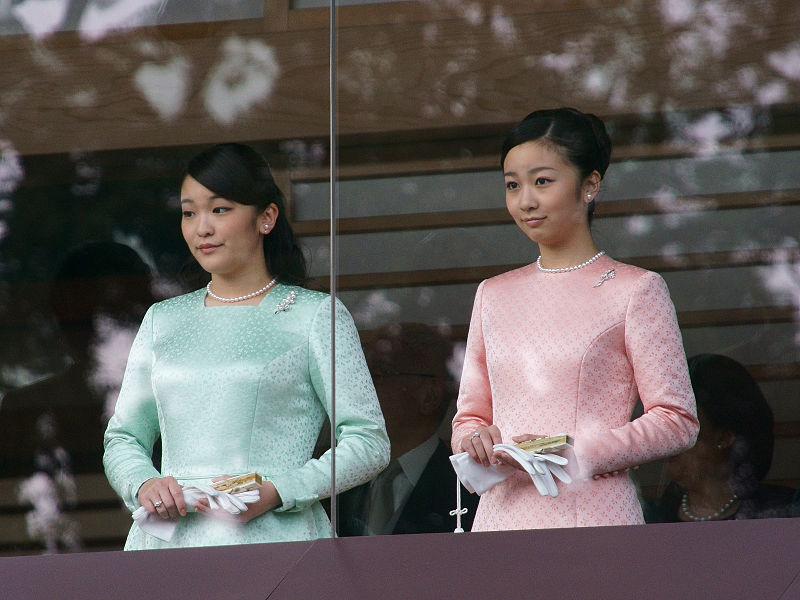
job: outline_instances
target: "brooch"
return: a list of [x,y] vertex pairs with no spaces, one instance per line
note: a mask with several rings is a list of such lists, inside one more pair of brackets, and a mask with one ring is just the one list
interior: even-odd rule
[[615,269],[610,269],[603,274],[600,279],[597,283],[592,286],[594,287],[598,287],[602,285],[606,281],[615,278]]
[[278,312],[287,311],[294,302],[296,297],[296,291],[291,291],[288,296],[279,302],[276,307],[274,314],[277,314]]

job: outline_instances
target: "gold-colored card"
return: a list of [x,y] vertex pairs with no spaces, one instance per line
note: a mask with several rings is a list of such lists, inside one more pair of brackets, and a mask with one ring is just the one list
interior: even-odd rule
[[262,477],[257,473],[250,473],[244,475],[236,476],[209,484],[216,490],[233,494],[241,492],[248,491],[260,488],[262,481]]
[[560,434],[558,435],[545,437],[516,443],[515,445],[520,448],[529,452],[542,454],[558,452],[574,444],[573,438],[566,434]]

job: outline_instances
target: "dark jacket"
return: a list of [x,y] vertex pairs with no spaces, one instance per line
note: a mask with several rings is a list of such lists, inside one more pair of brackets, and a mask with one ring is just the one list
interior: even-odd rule
[[[392,534],[397,534],[453,532],[456,525],[456,518],[448,513],[456,507],[456,477],[449,459],[451,452],[444,442],[440,441],[402,510]],[[365,527],[366,505],[369,499],[369,482],[339,495],[339,535],[346,536],[363,535]],[[468,512],[462,516],[462,528],[466,531],[470,530],[479,498],[476,494],[471,494],[461,486],[462,507],[468,508]]]

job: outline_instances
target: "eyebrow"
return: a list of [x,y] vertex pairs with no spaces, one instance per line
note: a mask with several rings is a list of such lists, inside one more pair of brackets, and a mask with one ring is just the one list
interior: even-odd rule
[[[222,200],[230,202],[234,202],[224,197],[218,195],[214,195],[207,198],[211,201],[218,200]],[[180,200],[180,204],[193,203],[194,203],[194,200],[190,198],[183,198]]]
[[[525,172],[528,176],[545,170],[556,170],[556,167],[544,166],[538,167],[533,167],[529,169]],[[504,172],[504,177],[513,176],[517,176],[517,173],[514,171]]]

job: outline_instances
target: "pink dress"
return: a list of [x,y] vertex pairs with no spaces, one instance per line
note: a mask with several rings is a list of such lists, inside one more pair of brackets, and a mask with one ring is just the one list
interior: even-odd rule
[[[472,531],[633,524],[644,523],[634,484],[627,474],[593,480],[592,475],[630,467],[680,453],[694,444],[698,430],[696,407],[674,308],[664,281],[658,274],[602,257],[585,268],[565,273],[545,273],[533,264],[484,281],[477,290],[469,332],[452,439],[453,452],[461,452],[461,440],[479,428],[493,423],[500,429],[504,443],[523,433],[547,435],[566,433],[575,438],[574,452],[567,453],[574,482],[568,485],[558,481],[559,495],[555,498],[540,496],[528,475],[519,471],[481,496]],[[638,396],[642,400],[644,415],[629,421]],[[613,269],[614,277],[594,286]]]

